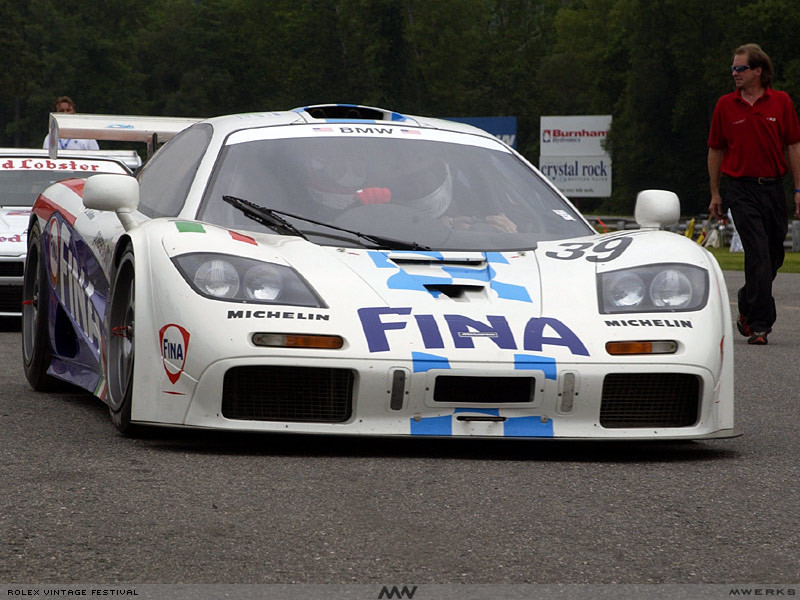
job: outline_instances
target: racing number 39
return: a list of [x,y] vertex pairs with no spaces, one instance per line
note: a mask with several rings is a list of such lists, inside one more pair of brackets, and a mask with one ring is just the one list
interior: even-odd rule
[[633,240],[629,237],[621,237],[613,239],[607,240],[594,244],[590,242],[572,242],[559,244],[564,250],[557,252],[546,252],[545,255],[551,258],[562,260],[571,260],[578,259],[586,255],[586,260],[590,262],[609,262],[619,257],[630,245]]

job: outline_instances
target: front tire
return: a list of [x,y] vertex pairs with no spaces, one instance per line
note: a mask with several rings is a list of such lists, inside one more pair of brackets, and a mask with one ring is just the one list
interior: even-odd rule
[[67,387],[66,383],[47,374],[52,358],[48,335],[50,298],[46,268],[42,250],[42,236],[39,224],[35,223],[30,230],[28,238],[28,248],[23,283],[22,326],[22,343],[23,365],[26,378],[33,389],[42,392],[59,391]]
[[108,404],[112,422],[120,432],[130,434],[135,429],[131,424],[131,413],[135,350],[135,263],[133,251],[129,248],[124,252],[115,273],[109,305],[107,363]]

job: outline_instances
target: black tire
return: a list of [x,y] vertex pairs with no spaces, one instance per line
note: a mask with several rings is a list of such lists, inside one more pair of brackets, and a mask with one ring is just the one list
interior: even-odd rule
[[28,246],[23,284],[23,297],[21,330],[23,363],[26,378],[33,389],[42,392],[62,391],[68,388],[68,384],[47,374],[51,361],[51,352],[48,333],[49,319],[49,292],[46,268],[43,258],[41,229],[36,222],[30,229],[28,237]]
[[131,434],[135,432],[135,428],[131,424],[131,413],[135,347],[135,264],[133,251],[129,247],[123,254],[115,273],[109,305],[107,327],[107,401],[112,422],[121,433]]

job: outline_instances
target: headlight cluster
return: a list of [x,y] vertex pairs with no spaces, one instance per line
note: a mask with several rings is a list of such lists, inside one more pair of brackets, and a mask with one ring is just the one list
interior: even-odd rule
[[194,290],[205,297],[233,302],[289,305],[315,307],[324,307],[324,303],[320,300],[312,289],[295,270],[287,266],[224,254],[202,253],[194,253],[173,257],[173,262],[184,278]]
[[644,312],[681,312],[699,310],[705,306],[708,298],[708,272],[701,268],[684,264],[658,264],[598,274],[598,287],[599,309],[602,314]]

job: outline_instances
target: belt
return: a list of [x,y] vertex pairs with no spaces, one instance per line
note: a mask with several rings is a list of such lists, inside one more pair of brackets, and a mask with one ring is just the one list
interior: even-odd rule
[[782,182],[783,177],[731,177],[732,180],[747,183],[755,183],[759,185],[772,185],[777,184]]

